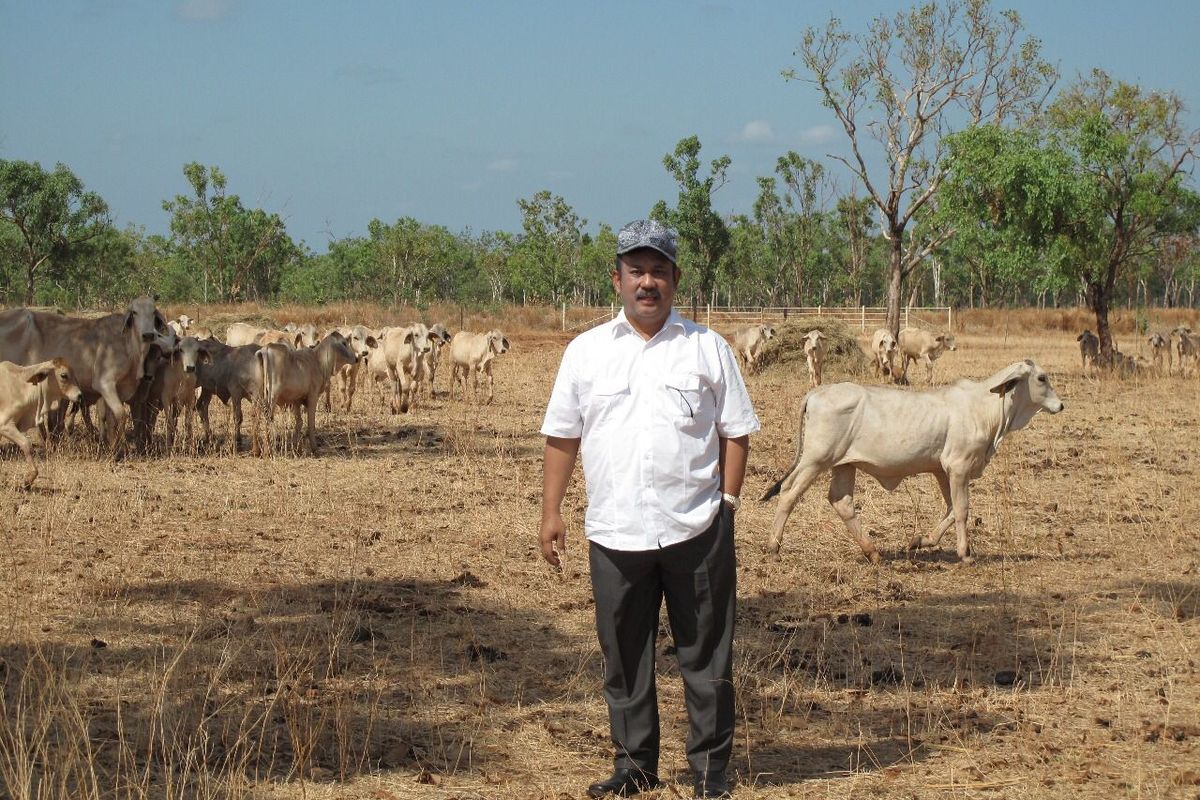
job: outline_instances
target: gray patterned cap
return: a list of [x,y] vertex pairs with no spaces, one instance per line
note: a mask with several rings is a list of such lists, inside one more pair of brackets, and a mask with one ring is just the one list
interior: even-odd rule
[[676,233],[655,220],[637,220],[627,224],[619,231],[617,239],[617,256],[622,255],[637,249],[648,247],[657,251],[668,258],[672,264],[676,264]]

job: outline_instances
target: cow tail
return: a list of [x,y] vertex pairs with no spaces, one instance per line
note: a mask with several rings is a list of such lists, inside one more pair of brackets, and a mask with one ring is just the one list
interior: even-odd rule
[[806,415],[808,400],[811,393],[807,393],[801,405],[799,430],[797,436],[797,442],[796,453],[792,464],[787,472],[760,498],[760,502],[765,502],[779,494],[784,483],[788,481],[794,474],[800,462],[803,449],[803,443],[804,423]]
[[260,382],[262,387],[262,406],[264,410],[269,409],[272,397],[272,389],[269,378],[271,371],[268,367],[269,350],[266,346],[256,351],[256,356],[258,364]]

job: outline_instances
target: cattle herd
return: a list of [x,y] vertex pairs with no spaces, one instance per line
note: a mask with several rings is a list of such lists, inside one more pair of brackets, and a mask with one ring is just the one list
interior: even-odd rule
[[[38,477],[29,434],[44,438],[79,421],[114,454],[124,447],[127,419],[132,425],[132,446],[142,453],[152,448],[158,415],[164,416],[166,453],[177,451],[179,418],[187,448],[194,444],[193,415],[198,415],[206,442],[213,438],[209,412],[213,396],[231,409],[228,451],[241,450],[244,400],[252,404],[251,453],[273,453],[273,419],[278,409],[290,409],[295,420],[290,445],[317,454],[317,405],[349,412],[359,387],[378,387],[393,414],[405,413],[432,395],[442,349],[450,351],[450,396],[478,399],[482,381],[488,403],[494,399],[492,361],[511,347],[501,331],[451,333],[440,323],[373,329],[360,324],[320,331],[313,325],[287,325],[278,331],[237,322],[228,326],[223,342],[185,315],[167,321],[151,297],[134,299],[123,312],[85,319],[21,308],[0,311],[0,434],[20,447],[28,466],[22,482],[27,489]],[[966,529],[970,482],[980,475],[1006,435],[1027,425],[1038,411],[1057,413],[1064,408],[1043,370],[1031,360],[1013,363],[982,382],[964,380],[934,388],[933,361],[957,347],[953,335],[905,328],[896,338],[882,328],[870,338],[868,359],[879,379],[907,385],[909,365],[922,362],[928,387],[920,392],[887,385],[822,384],[829,339],[821,330],[809,330],[801,341],[812,388],[801,404],[801,432],[793,465],[762,499],[781,496],[767,547],[777,553],[789,514],[816,477],[831,473],[828,500],[869,559],[880,556],[859,521],[853,498],[856,472],[864,471],[890,491],[909,475],[934,474],[946,505],[945,515],[930,535],[913,538],[909,548],[936,546],[951,527],[956,528],[958,557],[970,561]],[[1153,370],[1184,375],[1199,373],[1200,337],[1183,325],[1148,335],[1151,361],[1114,352],[1114,367],[1126,375]],[[754,373],[775,327],[754,324],[733,332],[733,349],[746,373]],[[1096,370],[1100,342],[1090,330],[1078,336],[1084,374]],[[896,434],[895,419],[905,419],[905,435]]]
[[[498,329],[483,333],[462,331],[452,336],[442,324],[371,329],[359,324],[320,332],[313,325],[289,325],[277,331],[234,322],[222,342],[185,315],[168,322],[151,297],[134,299],[125,311],[96,318],[77,318],[25,308],[0,311],[0,435],[19,446],[28,465],[22,484],[28,489],[38,477],[29,435],[36,432],[42,439],[80,421],[115,454],[123,447],[127,420],[132,423],[132,445],[141,452],[149,449],[160,412],[164,417],[166,452],[176,450],[178,421],[183,416],[187,446],[193,443],[193,413],[198,414],[206,441],[212,438],[208,407],[215,396],[232,411],[228,448],[236,453],[241,445],[244,400],[252,403],[251,450],[256,456],[270,451],[273,416],[278,408],[291,409],[294,416],[293,444],[317,453],[316,412],[320,398],[331,411],[336,384],[337,405],[349,412],[359,383],[384,387],[393,413],[405,413],[424,397],[431,397],[441,351],[448,344],[453,386],[466,401],[468,376],[472,383],[471,399],[478,399],[481,380],[486,384],[488,403],[493,399],[492,362],[510,347],[507,339]],[[265,431],[260,431],[259,416],[266,417]]]

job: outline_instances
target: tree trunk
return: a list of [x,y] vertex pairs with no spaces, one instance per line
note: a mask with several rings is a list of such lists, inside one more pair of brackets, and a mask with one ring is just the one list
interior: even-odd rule
[[31,306],[34,304],[35,277],[37,267],[33,264],[29,264],[26,269],[27,275],[25,298],[25,306]]
[[1090,283],[1088,287],[1088,294],[1089,304],[1096,317],[1097,331],[1100,347],[1099,365],[1103,367],[1110,367],[1113,362],[1113,346],[1108,317],[1110,305],[1110,299],[1104,283]]
[[887,327],[893,336],[898,338],[899,334],[901,318],[901,297],[903,289],[903,257],[902,242],[903,230],[897,230],[893,227],[891,232],[890,275],[888,290],[887,317]]

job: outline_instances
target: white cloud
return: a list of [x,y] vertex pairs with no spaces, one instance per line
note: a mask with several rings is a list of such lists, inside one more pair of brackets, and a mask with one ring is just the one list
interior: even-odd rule
[[233,5],[233,0],[183,0],[175,6],[175,13],[179,18],[189,21],[216,21],[226,15]]
[[765,120],[753,120],[746,123],[739,134],[735,137],[736,141],[750,143],[770,143],[775,141],[776,137],[769,122]]
[[511,173],[516,171],[518,164],[517,160],[512,158],[502,158],[490,162],[486,167],[488,171],[495,172]]
[[823,144],[835,140],[837,132],[833,126],[829,125],[815,125],[801,131],[800,136],[800,141],[805,144]]

